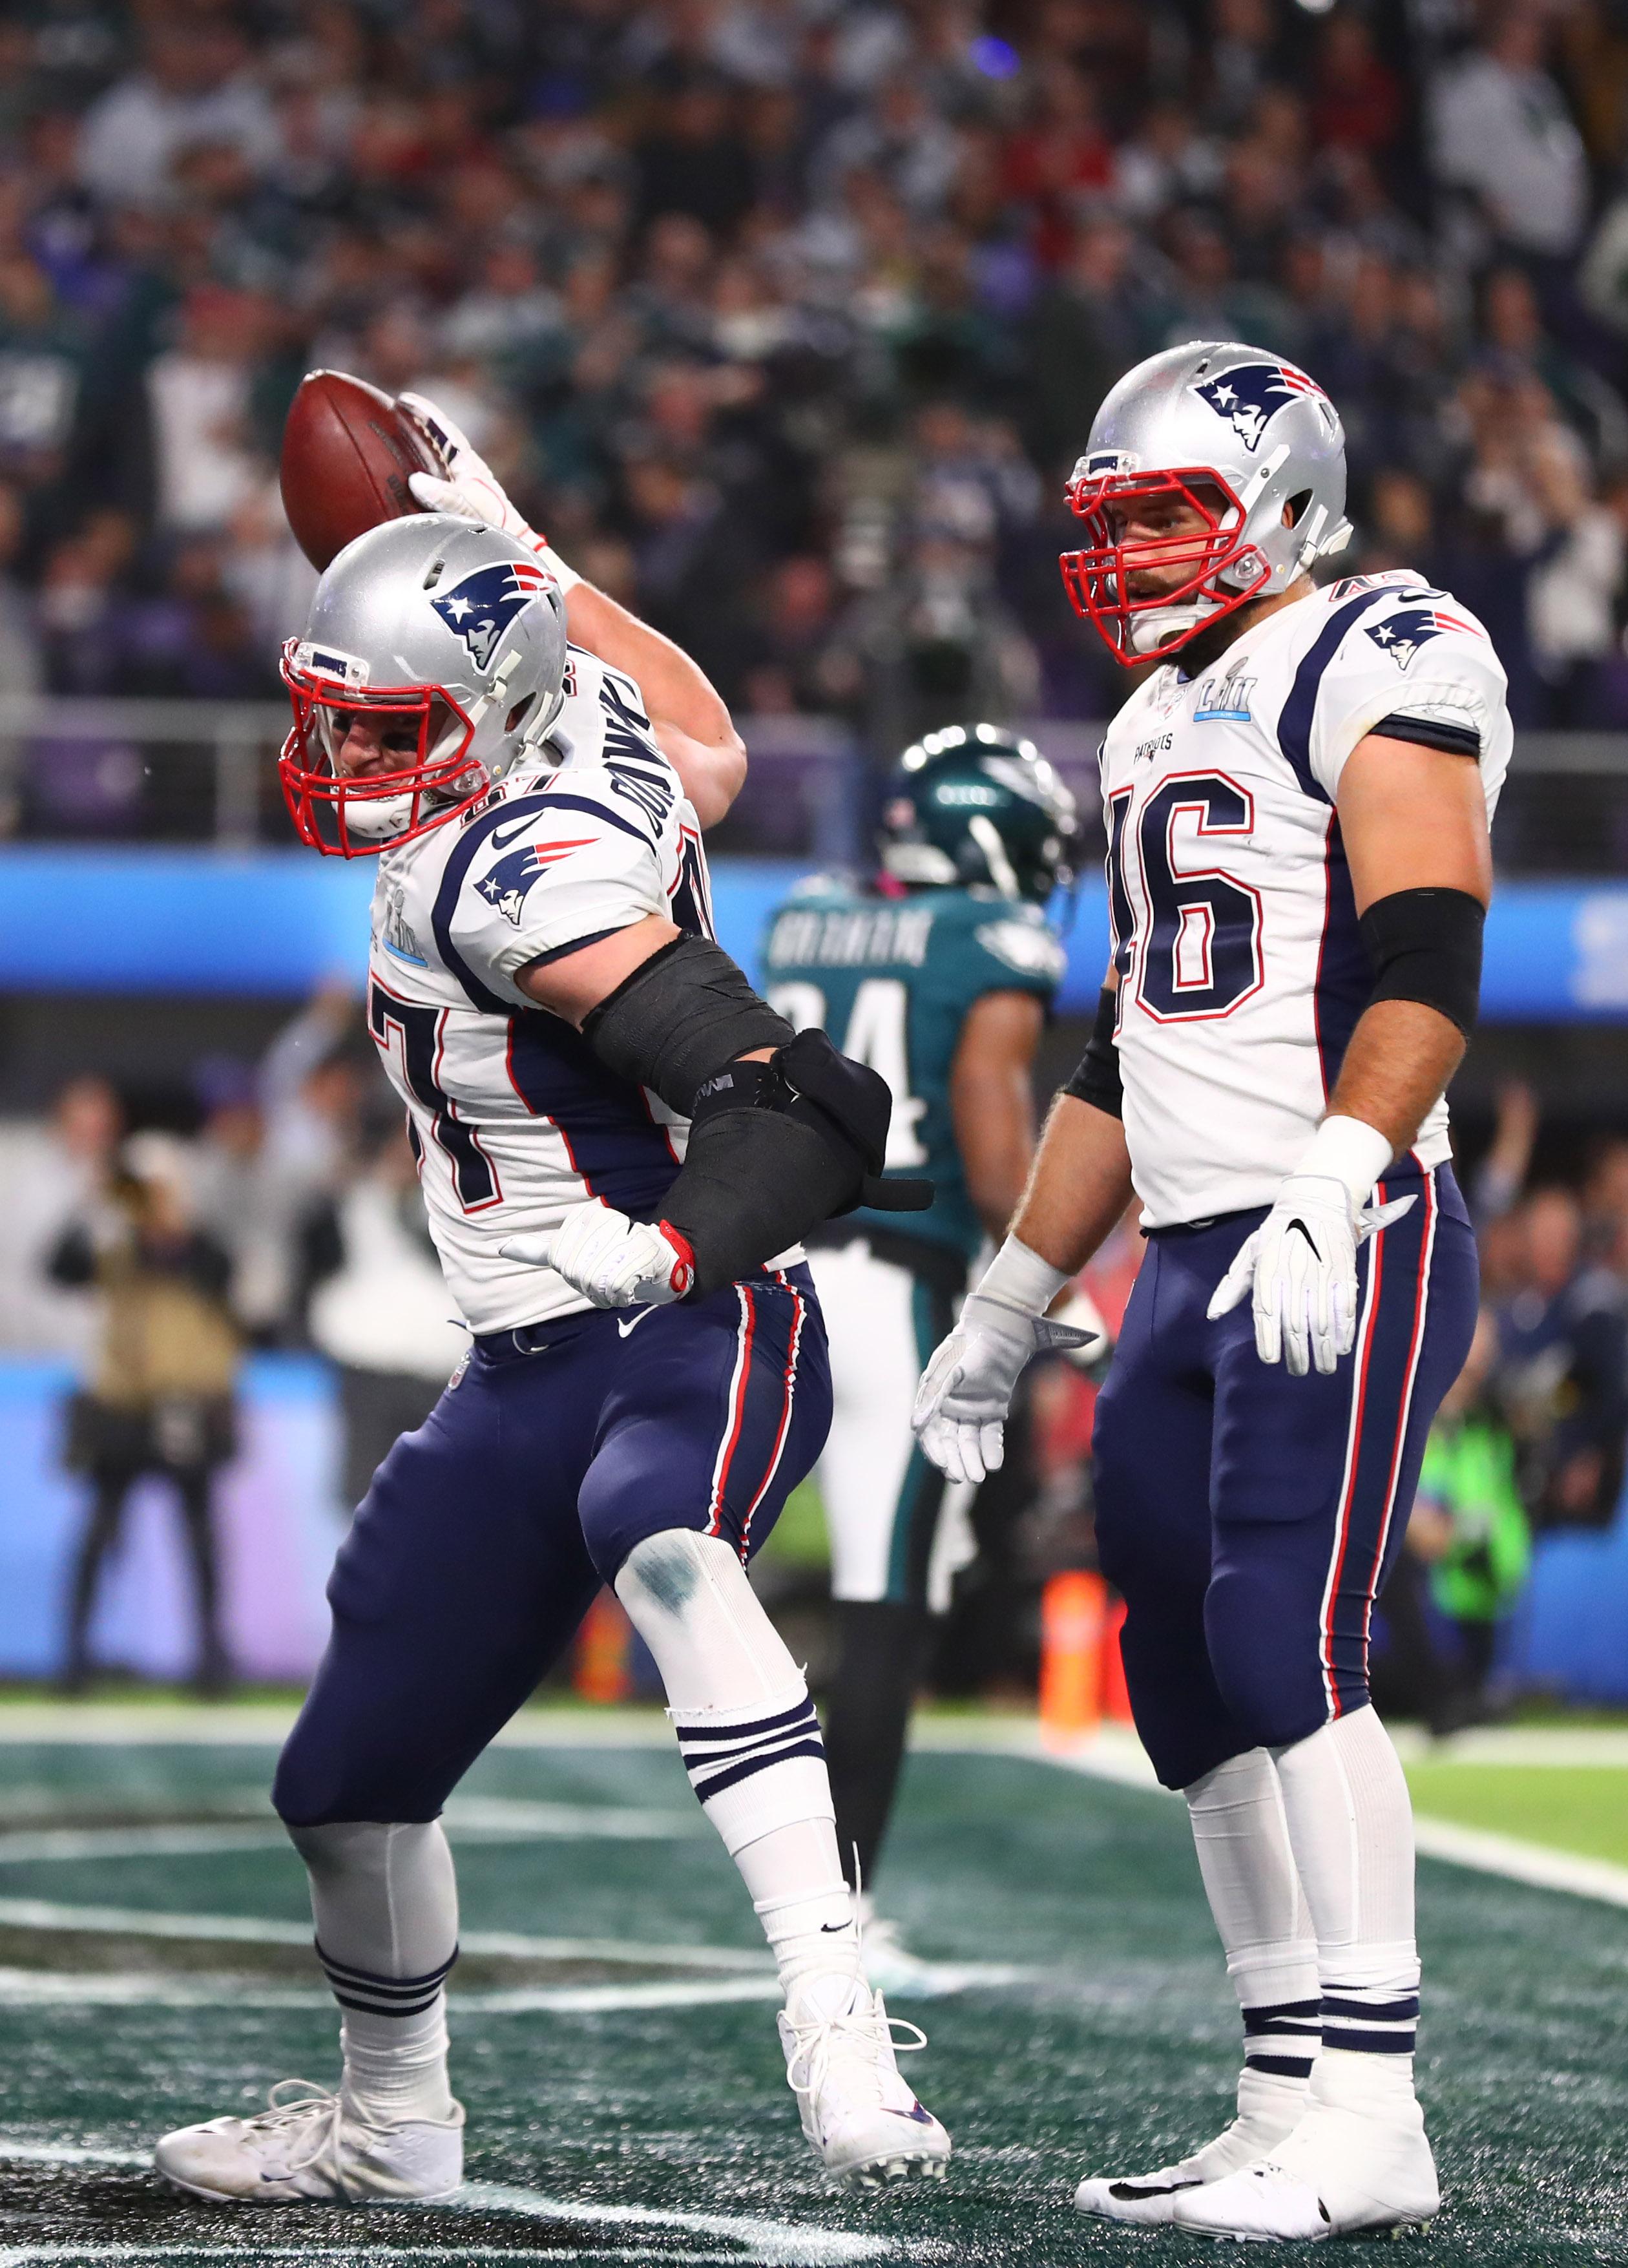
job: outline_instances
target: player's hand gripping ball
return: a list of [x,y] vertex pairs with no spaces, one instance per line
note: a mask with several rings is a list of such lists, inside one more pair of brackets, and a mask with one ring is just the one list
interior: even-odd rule
[[489,467],[455,423],[428,398],[409,391],[398,397],[397,408],[411,419],[446,471],[445,479],[424,470],[412,474],[408,483],[418,504],[427,511],[450,513],[489,525],[530,549],[543,549],[546,541],[519,513]]
[[1068,1351],[1092,1344],[1100,1335],[975,1292],[965,1300],[957,1326],[935,1350],[918,1388],[911,1420],[924,1455],[952,1481],[982,1483],[1004,1460],[1004,1422],[1018,1378],[1031,1358],[1038,1352]]
[[596,1199],[574,1207],[560,1229],[547,1235],[514,1237],[499,1247],[503,1257],[554,1269],[596,1307],[608,1309],[636,1306],[665,1306],[682,1298],[694,1283],[694,1256],[683,1237],[666,1224],[643,1224]]
[[1310,1368],[1330,1375],[1354,1344],[1358,1298],[1356,1254],[1363,1241],[1406,1211],[1416,1201],[1411,1195],[1379,1206],[1355,1209],[1344,1183],[1333,1177],[1296,1173],[1286,1179],[1268,1217],[1245,1242],[1210,1300],[1207,1314],[1212,1321],[1232,1311],[1252,1289],[1255,1336],[1259,1359],[1274,1365],[1282,1359],[1291,1376],[1306,1376]]

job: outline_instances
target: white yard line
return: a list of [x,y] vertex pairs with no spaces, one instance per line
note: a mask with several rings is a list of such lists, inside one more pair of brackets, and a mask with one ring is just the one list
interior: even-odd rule
[[[0,1832],[0,1866],[57,1861],[214,1854],[289,1847],[286,1830],[275,1819],[145,1825],[132,1823],[114,1828],[47,1828]],[[693,1814],[636,1808],[557,1804],[471,1797],[452,1799],[444,1815],[453,1841],[525,1842],[541,1839],[687,1840],[705,1830],[698,1808]]]
[[[527,2262],[582,2264],[584,2268],[611,2262],[628,2262],[635,2268],[652,2268],[652,2256],[645,2246],[608,2245],[590,2250],[460,2245],[312,2247],[269,2247],[258,2242],[224,2246],[181,2240],[161,2245],[48,2243],[0,2249],[0,2268],[24,2268],[24,2264],[99,2262],[230,2261],[250,2264],[283,2261],[324,2264],[324,2268],[385,2268],[392,2262],[407,2268],[418,2262]],[[804,2250],[791,2253],[688,2249],[664,2250],[659,2258],[688,2268],[753,2268],[755,2263],[806,2262],[813,2268],[831,2257]]]
[[1433,1859],[1547,1889],[1561,1891],[1622,1907],[1628,1907],[1628,1867],[1423,1815],[1414,1821],[1418,1852]]
[[[888,2239],[796,2225],[774,2220],[570,2199],[511,2184],[474,2183],[449,2199],[413,2210],[428,2215],[495,2213],[566,2224],[615,2228],[659,2228],[731,2242],[732,2250],[663,2254],[663,2259],[735,2261],[773,2268],[836,2268],[887,2256],[894,2250]],[[390,2252],[360,2244],[345,2247],[268,2247],[252,2240],[228,2247],[179,2240],[158,2245],[52,2243],[0,2249],[0,2268],[25,2261],[78,2259],[162,2259],[183,2256],[225,2259],[352,2261],[425,2257],[453,2260],[535,2258],[585,2260],[642,2257],[624,2248],[539,2252],[485,2246],[392,2248]],[[148,2154],[0,2135],[0,2163],[147,2168]]]
[[[74,1904],[42,1900],[0,1898],[0,1928],[249,1943],[311,1945],[312,1931],[309,1923],[228,1915],[176,1913],[164,1910]],[[586,1961],[754,1974],[770,1970],[770,1956],[760,1950],[593,1939],[544,1938],[505,1932],[470,1932],[460,1940],[464,1952],[488,1957],[555,1961]]]

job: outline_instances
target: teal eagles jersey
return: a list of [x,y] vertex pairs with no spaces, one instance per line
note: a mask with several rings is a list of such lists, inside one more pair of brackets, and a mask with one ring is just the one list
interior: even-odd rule
[[898,1213],[860,1209],[845,1219],[950,1248],[970,1262],[984,1235],[969,1199],[950,1114],[950,1072],[965,1019],[975,1002],[991,992],[1019,990],[1050,1004],[1064,972],[1064,949],[1039,908],[965,887],[917,889],[898,898],[827,876],[801,885],[771,920],[766,950],[765,996],[795,1027],[821,1027],[843,1051],[873,1068],[887,1080],[894,1099],[886,1170],[902,1176],[929,1176],[936,1185],[936,1200],[926,1212]]

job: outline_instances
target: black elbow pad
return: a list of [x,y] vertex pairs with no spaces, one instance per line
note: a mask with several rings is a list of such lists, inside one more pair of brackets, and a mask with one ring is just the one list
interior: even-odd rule
[[1079,1064],[1061,1092],[1089,1103],[1116,1118],[1123,1117],[1123,1083],[1115,1035],[1118,996],[1116,990],[1104,986],[1101,992],[1092,1035]]
[[704,1084],[696,1101],[684,1165],[668,1193],[662,1216],[687,1239],[695,1257],[696,1281],[689,1297],[701,1299],[798,1241],[822,1221],[863,1203],[892,1210],[919,1210],[932,1202],[932,1182],[881,1180],[892,1097],[878,1073],[838,1053],[823,1032],[810,1029],[799,1035],[766,1063],[735,1061]]
[[1396,999],[1417,1001],[1439,1012],[1469,1037],[1477,1019],[1485,910],[1474,896],[1454,888],[1421,887],[1394,893],[1375,902],[1360,918],[1359,932],[1376,979],[1372,1000]]

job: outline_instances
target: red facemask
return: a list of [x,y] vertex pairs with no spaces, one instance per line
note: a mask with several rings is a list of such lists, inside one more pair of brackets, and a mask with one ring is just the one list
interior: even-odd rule
[[[281,673],[292,703],[295,722],[278,758],[279,779],[294,828],[301,842],[326,854],[349,858],[375,854],[414,840],[468,810],[492,784],[485,766],[469,755],[475,723],[445,687],[424,685],[357,690],[298,666],[295,640],[284,647]],[[413,748],[391,753],[391,770],[351,777],[338,770],[338,752],[351,721],[359,718],[372,723],[400,719],[392,731],[413,734]]]
[[[1167,657],[1214,622],[1239,608],[1258,593],[1271,576],[1271,566],[1243,538],[1244,510],[1230,487],[1212,468],[1190,468],[1079,475],[1064,491],[1074,513],[1087,523],[1087,546],[1060,556],[1064,584],[1077,614],[1094,626],[1123,666],[1137,666],[1155,657],[1132,650],[1133,625],[1138,616],[1204,601],[1189,628],[1177,630],[1156,648],[1158,657]],[[1128,541],[1114,537],[1114,524],[1124,526],[1138,504],[1168,497],[1191,507],[1204,523],[1198,529]],[[1128,595],[1128,578],[1146,570],[1184,570],[1180,581],[1147,597]],[[1236,586],[1222,587],[1217,578],[1243,562],[1245,578]]]

